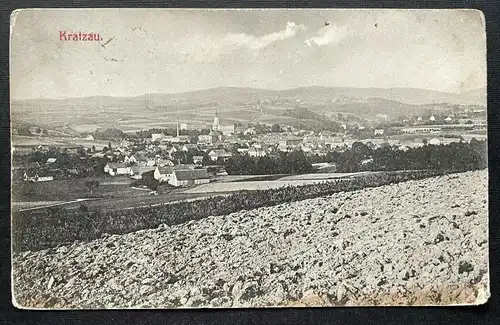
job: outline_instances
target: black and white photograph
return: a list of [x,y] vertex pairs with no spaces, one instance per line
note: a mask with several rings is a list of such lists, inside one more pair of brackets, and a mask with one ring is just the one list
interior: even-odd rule
[[448,306],[485,304],[490,296],[488,237],[487,79],[485,18],[479,10],[367,9],[19,9],[11,14],[10,29],[12,304],[20,309],[129,309],[390,306]]

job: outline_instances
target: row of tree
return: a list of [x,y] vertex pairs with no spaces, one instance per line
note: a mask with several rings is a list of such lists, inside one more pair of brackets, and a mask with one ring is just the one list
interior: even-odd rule
[[280,153],[276,155],[260,157],[251,157],[247,155],[238,155],[234,156],[229,159],[220,162],[225,168],[228,174],[233,175],[251,175],[274,174],[295,174],[308,173],[312,171],[312,166],[302,151],[296,151],[289,153]]
[[421,147],[411,148],[405,151],[396,147],[386,146],[374,149],[360,142],[355,142],[352,147],[340,152],[336,151],[329,151],[326,156],[305,156],[302,151],[297,151],[261,157],[251,157],[247,155],[236,155],[224,161],[219,161],[230,175],[288,174],[298,174],[311,172],[313,163],[327,162],[335,164],[338,172],[381,171],[412,170],[446,170],[463,171],[487,168],[487,149],[486,142],[473,139],[470,143],[465,142],[453,143],[446,145],[425,145]]
[[421,147],[411,148],[405,151],[394,147],[387,146],[374,149],[360,142],[354,143],[351,148],[341,152],[328,152],[326,157],[311,157],[309,161],[316,162],[324,161],[336,164],[338,172],[379,171],[410,170],[441,170],[448,169],[459,171],[482,169],[487,167],[487,148],[486,141],[480,141],[472,139],[470,143],[464,142],[452,143],[448,145],[425,145]]

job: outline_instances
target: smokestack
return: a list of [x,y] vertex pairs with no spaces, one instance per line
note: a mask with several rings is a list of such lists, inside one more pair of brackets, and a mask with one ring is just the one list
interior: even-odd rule
[[177,139],[180,135],[179,124],[179,119],[177,116]]

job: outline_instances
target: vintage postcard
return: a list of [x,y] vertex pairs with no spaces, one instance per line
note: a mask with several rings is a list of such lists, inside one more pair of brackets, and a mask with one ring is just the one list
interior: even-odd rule
[[486,303],[489,297],[487,123],[486,86],[486,43],[484,15],[477,10],[400,10],[276,9],[272,10],[142,9],[30,9],[11,13],[10,62],[12,161],[12,299],[15,307],[30,309],[75,309],[152,308],[475,305]]

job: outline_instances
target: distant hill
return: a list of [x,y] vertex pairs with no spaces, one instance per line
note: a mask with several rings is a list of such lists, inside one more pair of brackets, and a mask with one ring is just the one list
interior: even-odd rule
[[273,90],[250,88],[223,87],[173,94],[150,94],[132,97],[121,97],[99,96],[81,98],[14,100],[11,104],[12,120],[25,123],[49,125],[60,129],[69,128],[80,130],[82,125],[89,126],[96,125],[103,128],[115,127],[125,130],[143,129],[174,124],[176,117],[192,124],[210,123],[216,108],[221,114],[222,121],[253,121],[272,122],[275,117],[278,122],[283,120],[283,111],[299,106],[323,113],[344,112],[364,117],[372,117],[379,113],[393,116],[417,114],[424,104],[428,110],[430,104],[443,104],[486,105],[486,89],[471,90],[457,94],[410,88],[356,88],[311,86],[284,90]]

